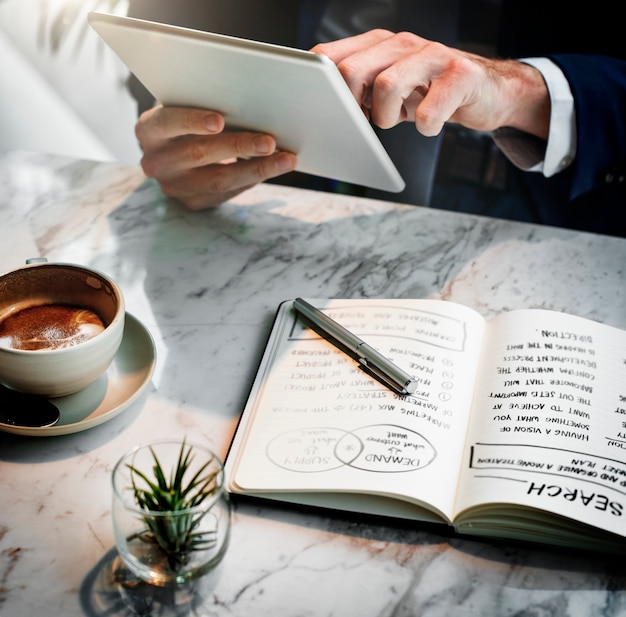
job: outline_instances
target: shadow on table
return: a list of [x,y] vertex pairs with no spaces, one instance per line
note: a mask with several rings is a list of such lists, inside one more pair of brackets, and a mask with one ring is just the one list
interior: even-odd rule
[[188,583],[165,587],[153,586],[139,580],[128,570],[119,557],[116,548],[112,548],[102,558],[84,579],[79,591],[80,603],[86,617],[122,617],[158,615],[160,617],[184,617],[200,614],[210,617],[211,613],[209,605],[212,601],[212,593],[221,576],[221,565],[205,576]]
[[420,568],[423,561],[431,562],[436,557],[449,563],[449,567],[486,584],[533,590],[583,590],[617,592],[623,602],[626,596],[626,561],[619,556],[523,542],[490,540],[486,538],[461,536],[445,525],[372,515],[322,510],[318,508],[288,504],[278,504],[252,497],[235,495],[233,499],[235,511],[292,525],[301,525],[368,546],[400,556],[406,568]]

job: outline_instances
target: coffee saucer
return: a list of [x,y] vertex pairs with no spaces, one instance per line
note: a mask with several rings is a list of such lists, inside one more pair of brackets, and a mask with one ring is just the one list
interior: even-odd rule
[[50,436],[71,434],[89,429],[112,419],[122,412],[138,398],[150,381],[155,368],[156,354],[154,342],[149,332],[139,320],[127,312],[122,342],[115,357],[105,373],[88,387],[74,394],[49,400],[60,410],[60,419],[55,425],[47,427],[31,427],[17,426],[0,422],[0,431],[29,436]]

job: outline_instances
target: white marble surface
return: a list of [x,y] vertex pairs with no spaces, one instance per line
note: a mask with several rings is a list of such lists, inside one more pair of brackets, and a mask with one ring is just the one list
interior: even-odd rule
[[[157,345],[158,360],[152,383],[138,401],[108,423],[78,434],[39,438],[0,433],[0,617],[140,615],[138,601],[147,602],[146,595],[116,587],[110,576],[114,554],[109,485],[112,467],[123,452],[145,439],[186,434],[225,454],[254,373],[278,302],[295,296],[376,297],[441,297],[473,306],[487,316],[513,308],[542,307],[571,312],[626,329],[626,240],[265,185],[255,188],[213,212],[190,213],[167,201],[137,168],[16,152],[0,154],[0,271],[10,269],[37,255],[95,266],[114,277],[125,292],[128,309],[148,327]],[[626,561],[447,537],[441,530],[409,525],[236,501],[231,547],[220,569],[193,588],[170,597],[161,592],[151,599],[157,615],[333,617],[425,616],[614,617],[626,615]]]

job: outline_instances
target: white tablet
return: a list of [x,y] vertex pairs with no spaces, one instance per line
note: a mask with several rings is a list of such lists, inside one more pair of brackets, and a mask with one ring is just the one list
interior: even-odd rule
[[224,114],[228,128],[252,130],[271,134],[277,139],[278,148],[298,154],[298,171],[392,192],[400,192],[404,187],[403,180],[350,91],[334,63],[327,58],[307,51],[120,16],[91,12],[88,17],[90,25],[161,104],[212,109]]

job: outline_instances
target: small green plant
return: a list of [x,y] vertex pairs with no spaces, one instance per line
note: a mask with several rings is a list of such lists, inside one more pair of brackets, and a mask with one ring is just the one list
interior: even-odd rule
[[[168,478],[152,447],[149,448],[155,463],[152,468],[152,478],[132,465],[127,465],[131,472],[132,489],[137,503],[147,513],[143,520],[147,528],[137,535],[144,541],[158,545],[165,555],[172,570],[177,571],[189,561],[191,552],[213,548],[216,542],[215,533],[210,531],[201,531],[197,528],[209,510],[193,510],[218,490],[217,477],[220,471],[212,466],[213,458],[204,463],[189,479],[188,474],[193,458],[193,448],[183,441],[177,463]],[[145,485],[140,486],[141,480]]]

